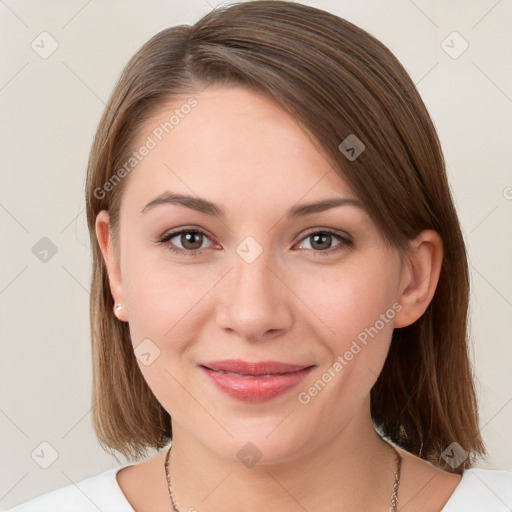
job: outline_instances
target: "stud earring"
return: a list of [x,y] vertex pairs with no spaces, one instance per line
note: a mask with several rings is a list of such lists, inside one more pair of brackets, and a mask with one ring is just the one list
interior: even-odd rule
[[115,314],[120,311],[124,309],[124,306],[121,304],[119,304],[113,307],[113,309],[114,314]]

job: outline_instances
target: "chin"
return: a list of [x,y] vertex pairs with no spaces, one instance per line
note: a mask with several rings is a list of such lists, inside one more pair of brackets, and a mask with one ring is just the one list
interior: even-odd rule
[[220,456],[231,461],[244,464],[248,467],[284,463],[292,461],[305,452],[306,445],[311,445],[304,433],[299,431],[292,433],[282,425],[277,427],[279,422],[273,422],[272,428],[263,428],[259,431],[253,427],[250,434],[242,433],[236,434],[230,430],[234,437],[224,436],[222,440],[209,438],[207,444],[209,448]]

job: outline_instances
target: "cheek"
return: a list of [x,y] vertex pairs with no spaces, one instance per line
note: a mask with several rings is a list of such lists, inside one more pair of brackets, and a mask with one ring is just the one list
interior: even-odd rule
[[130,275],[125,292],[128,304],[129,326],[132,343],[136,356],[147,348],[159,356],[148,366],[138,357],[140,369],[145,379],[159,400],[163,400],[171,395],[175,401],[180,395],[180,383],[184,384],[184,368],[188,368],[194,357],[194,341],[201,340],[205,323],[213,314],[212,293],[222,274],[217,275],[212,271],[192,265],[178,265],[166,262],[164,257],[155,258],[140,251],[138,255],[135,251],[127,263]]
[[163,337],[173,326],[178,320],[191,311],[212,285],[214,278],[208,278],[208,273],[204,271],[198,271],[194,265],[178,265],[172,262],[167,256],[165,247],[143,247],[134,243],[126,246],[123,279],[124,293],[128,304],[130,322],[141,328],[144,328]]
[[321,371],[301,388],[302,393],[298,398],[300,404],[307,406],[311,416],[321,417],[326,430],[333,433],[353,415],[367,396],[382,370],[389,348],[393,327],[393,320],[397,310],[393,307],[396,288],[396,274],[394,268],[386,267],[386,272],[380,271],[378,266],[363,266],[359,264],[337,273],[337,277],[327,281],[316,281],[316,285],[312,286],[314,276],[302,285],[306,288],[300,293],[305,293],[308,286],[308,304],[318,317],[316,335],[327,351]]
[[[311,396],[306,390],[305,399],[314,401],[313,408],[332,422],[333,427],[343,420],[343,416],[336,416],[341,409],[349,416],[367,395],[381,372],[388,352],[393,329],[393,321],[396,311],[393,307],[396,291],[397,267],[393,267],[379,259],[373,259],[365,265],[362,260],[333,271],[330,279],[320,279],[320,275],[310,275],[307,280],[302,281],[300,295],[307,297],[307,305],[315,312],[316,338],[322,342],[324,354],[320,382],[313,380],[307,384],[313,387]],[[317,389],[322,389],[320,400],[312,399]],[[324,411],[328,403],[333,406],[332,410]]]
[[[364,340],[365,334],[369,329],[375,335],[374,327],[386,337],[390,335],[394,313],[392,306],[395,298],[396,276],[393,268],[384,266],[383,262],[377,262],[365,266],[361,262],[336,269],[331,269],[321,275],[309,274],[308,277],[300,280],[298,295],[306,298],[305,302],[317,319],[325,338],[334,340],[330,345],[338,352],[345,351],[352,340],[359,338]],[[382,315],[386,316],[384,323],[380,320]]]
[[[145,380],[160,403],[169,410],[193,409],[194,404],[187,401],[189,395],[183,393],[183,386],[187,387],[186,378],[183,371],[190,358],[187,352],[191,340],[199,340],[203,319],[198,316],[201,312],[208,292],[216,280],[209,278],[199,279],[197,270],[193,271],[192,266],[187,269],[183,267],[171,271],[171,267],[134,257],[130,268],[134,270],[125,291],[129,305],[129,326],[132,343],[139,367]],[[149,353],[150,362],[146,364],[148,358],[140,357],[145,353]]]

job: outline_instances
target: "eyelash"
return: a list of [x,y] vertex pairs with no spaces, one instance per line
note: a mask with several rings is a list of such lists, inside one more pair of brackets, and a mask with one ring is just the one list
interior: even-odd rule
[[[201,234],[211,241],[209,235],[200,229],[185,228],[167,233],[160,239],[158,243],[168,245],[168,250],[176,254],[189,256],[193,256],[202,251],[202,249],[188,250],[178,248],[169,242],[173,238],[184,233],[188,233]],[[352,247],[354,242],[350,239],[328,229],[322,230],[312,231],[306,234],[300,241],[301,242],[310,237],[317,234],[328,234],[333,236],[338,239],[340,243],[331,249],[323,250],[319,250],[309,249],[313,252],[314,256],[325,256],[330,255],[346,247]]]

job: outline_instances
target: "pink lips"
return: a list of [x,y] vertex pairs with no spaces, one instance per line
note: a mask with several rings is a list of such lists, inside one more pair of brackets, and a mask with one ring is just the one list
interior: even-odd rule
[[313,369],[313,365],[297,365],[273,361],[255,362],[248,362],[241,360],[225,360],[200,363],[200,367],[219,388],[232,397],[249,402],[260,402],[273,398],[295,386]]

